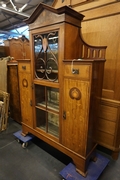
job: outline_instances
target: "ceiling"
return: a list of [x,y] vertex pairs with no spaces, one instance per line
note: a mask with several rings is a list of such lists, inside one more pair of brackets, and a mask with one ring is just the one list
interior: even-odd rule
[[[16,29],[16,32],[12,34],[16,35],[20,33],[18,31],[17,33],[17,28],[19,28],[23,26],[25,26],[25,24],[23,20],[29,17],[35,9],[40,2],[50,5],[52,5],[53,1],[54,0],[0,0],[0,38],[6,39],[11,35],[10,30]],[[7,6],[5,7],[4,8],[4,3]]]

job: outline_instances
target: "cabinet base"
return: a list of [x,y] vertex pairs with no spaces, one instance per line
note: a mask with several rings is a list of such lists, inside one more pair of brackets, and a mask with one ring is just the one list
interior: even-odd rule
[[69,149],[58,142],[54,141],[53,139],[49,138],[46,136],[45,136],[39,132],[37,130],[27,126],[28,125],[22,124],[22,135],[23,133],[24,135],[30,133],[35,136],[47,143],[58,150],[70,157],[73,161],[76,167],[76,171],[83,176],[86,177],[87,173],[87,170],[89,163],[90,160],[95,159],[96,155],[95,148],[96,150],[96,144],[93,148],[92,150],[89,154],[88,153],[86,157],[84,157]]
[[80,174],[76,173],[76,166],[75,168],[74,164],[70,163],[60,172],[60,174],[64,179],[68,180],[72,179],[71,180],[77,179],[75,180],[95,180],[99,179],[99,177],[104,170],[108,164],[110,160],[104,156],[100,154],[96,153],[97,161],[95,162],[91,162],[90,161],[89,166],[87,170],[88,174],[86,178],[82,177]]

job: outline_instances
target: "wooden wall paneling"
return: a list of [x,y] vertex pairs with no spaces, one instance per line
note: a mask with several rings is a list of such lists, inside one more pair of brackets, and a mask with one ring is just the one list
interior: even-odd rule
[[54,0],[52,4],[53,7],[55,8],[59,8],[59,7],[67,5],[68,7],[70,5],[70,1],[72,0],[60,0],[62,1],[58,0]]
[[62,6],[66,6],[65,5],[69,6],[73,8],[77,11],[79,11],[81,8],[81,11],[87,8],[88,9],[95,7],[102,6],[108,4],[116,3],[116,0],[103,0],[99,1],[89,0],[60,0],[62,1],[58,0],[54,0],[52,4],[52,5],[54,8],[58,8]]
[[[88,41],[90,45],[91,44],[99,45],[103,44],[104,46],[105,44],[107,45],[106,58],[107,60],[105,64],[104,78],[103,87],[103,97],[107,98],[114,99],[114,94],[116,94],[115,89],[116,74],[116,69],[118,69],[118,67],[117,63],[119,59],[119,51],[118,49],[119,45],[119,41],[117,40],[120,35],[118,35],[119,27],[117,25],[119,21],[120,17],[120,15],[117,19],[116,16],[112,16],[113,17],[108,17],[106,18],[89,21],[83,22],[82,25],[82,31],[84,39]],[[113,29],[113,26],[113,22],[115,22],[115,25]],[[118,95],[119,97],[119,92],[116,96]],[[86,27],[90,27],[89,29]],[[117,97],[116,100],[118,99]],[[116,42],[115,40],[116,38]],[[96,44],[95,42],[96,40]],[[117,16],[118,17],[118,14]],[[114,38],[111,38],[112,37]],[[117,53],[114,53],[115,52]]]
[[77,11],[82,13],[84,11],[88,10],[88,12],[91,8],[92,9],[105,6],[110,4],[119,3],[115,0],[108,0],[94,1],[90,0],[92,1],[87,1],[87,2],[83,4],[79,2],[81,1],[77,0],[75,1],[77,1],[76,4],[74,0],[71,0],[71,7]]

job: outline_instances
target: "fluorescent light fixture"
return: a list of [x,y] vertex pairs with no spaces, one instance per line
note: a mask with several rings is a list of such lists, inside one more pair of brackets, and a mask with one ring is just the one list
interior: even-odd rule
[[0,4],[3,5],[1,6],[5,8],[6,6],[6,4],[5,3]]
[[0,34],[0,36],[4,36],[6,34]]

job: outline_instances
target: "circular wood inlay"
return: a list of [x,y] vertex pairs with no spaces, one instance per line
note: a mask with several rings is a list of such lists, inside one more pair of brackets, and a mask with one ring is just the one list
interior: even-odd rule
[[28,81],[25,79],[23,79],[22,82],[23,87],[28,87]]
[[80,100],[81,96],[81,93],[79,89],[75,87],[74,87],[70,89],[69,94],[72,99]]

